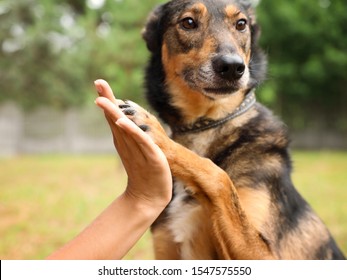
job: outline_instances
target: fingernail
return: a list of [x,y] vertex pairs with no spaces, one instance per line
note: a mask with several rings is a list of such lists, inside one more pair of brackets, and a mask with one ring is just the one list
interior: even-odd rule
[[94,104],[100,109],[102,109],[99,104],[98,104],[96,100],[95,99]]
[[98,93],[101,94],[103,91],[103,89],[101,85],[96,81],[95,80],[94,84]]

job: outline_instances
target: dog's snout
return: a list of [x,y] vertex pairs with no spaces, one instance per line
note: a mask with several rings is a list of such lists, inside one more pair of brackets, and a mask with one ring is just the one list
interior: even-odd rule
[[216,73],[221,77],[224,79],[231,80],[240,79],[243,75],[245,71],[245,65],[243,60],[239,55],[233,54],[234,55],[229,54],[227,55],[220,55],[215,58],[214,59],[212,63],[213,63],[213,68]]

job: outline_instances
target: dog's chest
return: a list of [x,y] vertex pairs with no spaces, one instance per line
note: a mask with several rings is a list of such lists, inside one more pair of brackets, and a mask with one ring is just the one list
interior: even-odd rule
[[178,143],[199,155],[205,157],[208,153],[215,138],[215,134],[213,132],[215,131],[211,130],[213,131],[208,131],[195,135],[197,134],[191,134],[174,137],[173,140]]
[[202,206],[198,204],[195,200],[188,195],[184,189],[184,184],[176,181],[174,191],[174,198],[169,207],[169,220],[170,218],[169,228],[176,244],[179,244],[180,248],[180,259],[213,259],[213,249],[210,243],[211,241],[209,233],[209,224],[208,217],[205,217],[204,211],[202,210]]
[[[207,217],[200,204],[185,191],[184,183],[179,181],[175,181],[174,192],[174,197],[168,209],[169,219],[170,220],[169,227],[175,242],[180,245],[180,255],[181,259],[214,259],[214,249],[211,243],[209,217]],[[177,142],[201,156],[205,156],[210,147],[211,143],[207,139],[213,138],[206,135],[203,137],[197,137],[194,135],[186,136],[180,139],[173,139]]]
[[169,213],[170,217],[172,221],[170,228],[174,236],[175,242],[182,243],[186,240],[190,240],[194,234],[196,230],[196,225],[198,222],[195,218],[196,214],[201,211],[201,206],[198,204],[188,196],[184,189],[184,185],[180,182],[176,182],[174,188],[174,198],[170,204]]

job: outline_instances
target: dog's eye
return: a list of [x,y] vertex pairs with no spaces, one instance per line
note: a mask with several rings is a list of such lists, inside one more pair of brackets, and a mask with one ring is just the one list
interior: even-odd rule
[[184,18],[181,22],[181,27],[186,30],[190,30],[195,29],[199,26],[197,24],[192,18],[188,17],[189,18]]
[[236,23],[236,29],[239,31],[244,31],[246,29],[247,25],[247,21],[244,19],[240,19],[242,20],[238,20]]

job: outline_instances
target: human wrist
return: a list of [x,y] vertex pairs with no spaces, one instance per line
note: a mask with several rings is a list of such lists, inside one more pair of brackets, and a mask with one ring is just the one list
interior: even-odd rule
[[164,198],[158,198],[154,200],[150,200],[136,195],[133,193],[129,191],[125,191],[122,195],[122,197],[126,202],[128,204],[133,208],[133,210],[142,215],[144,219],[154,222],[154,221],[160,214],[165,208],[169,202],[169,200]]

